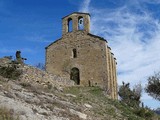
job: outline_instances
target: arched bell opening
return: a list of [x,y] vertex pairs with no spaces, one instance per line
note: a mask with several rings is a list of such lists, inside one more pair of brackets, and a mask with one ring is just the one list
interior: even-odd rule
[[78,30],[84,30],[84,19],[81,15],[79,18],[78,16]]

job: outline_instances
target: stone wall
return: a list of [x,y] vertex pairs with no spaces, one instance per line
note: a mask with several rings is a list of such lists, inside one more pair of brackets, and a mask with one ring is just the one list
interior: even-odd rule
[[[106,45],[105,41],[103,41],[85,34],[84,34],[83,30],[78,32],[74,33],[73,32],[64,36],[61,40],[59,40],[47,48],[46,53],[46,58],[47,56],[46,63],[46,68],[47,72],[55,74],[60,76],[64,76],[68,78],[69,80],[70,76],[70,70],[75,67],[79,69],[80,73],[80,81],[81,85],[87,85],[87,87],[90,80],[91,85],[101,85],[102,87],[103,83],[102,82],[105,77],[106,74],[104,73],[107,69],[104,64],[106,63],[105,56],[105,45]],[[72,52],[73,48],[77,50],[77,58],[73,58],[73,54]]]
[[73,86],[74,84],[74,82],[64,77],[61,77],[56,75],[50,74],[44,71],[34,67],[25,65],[22,69],[23,73],[21,76],[20,80],[26,82],[36,82],[40,84],[44,85],[53,84],[51,85],[57,87],[60,86]]
[[[36,83],[34,82],[41,84],[45,86],[45,85],[52,84],[52,86],[58,87],[61,86],[73,86],[74,84],[75,83],[71,80],[65,77],[61,77],[57,75],[46,73],[48,72],[39,69],[32,66],[26,65],[15,64],[15,65],[17,68],[18,69],[22,71],[22,73],[19,79],[20,81],[24,82],[33,83],[31,82]],[[0,66],[6,66],[6,67],[15,63],[12,63],[12,60],[7,57],[3,57],[5,58],[0,58]]]
[[63,26],[62,30],[62,34],[65,35],[67,32],[68,34],[69,26],[69,20],[72,20],[73,24],[72,31],[74,32],[78,30],[78,23],[79,21],[78,20],[81,16],[83,18],[84,30],[85,31],[89,33],[90,31],[90,15],[87,13],[78,13],[76,12],[68,16],[63,17],[62,20],[62,26]]

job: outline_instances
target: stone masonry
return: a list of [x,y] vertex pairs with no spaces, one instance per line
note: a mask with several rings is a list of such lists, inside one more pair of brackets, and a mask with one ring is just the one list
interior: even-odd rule
[[59,39],[55,41],[48,46],[46,48],[46,68],[47,72],[71,79],[71,81],[74,81],[76,85],[91,86],[99,86],[105,89],[109,96],[113,99],[117,99],[118,95],[117,94],[117,85],[116,62],[116,58],[114,58],[114,54],[112,53],[111,52],[111,48],[107,45],[107,41],[103,38],[92,34],[90,32],[90,15],[87,13],[82,13],[76,12],[62,18],[62,27],[63,25],[62,34],[62,38]]
[[28,81],[28,83],[35,82],[44,86],[45,88],[45,85],[49,85],[49,84],[53,86],[51,87],[57,87],[57,88],[61,86],[73,86],[74,84],[75,83],[67,78],[58,76],[59,75],[50,74],[44,71],[34,67],[26,65],[24,65],[22,69],[23,73],[20,78],[20,80],[27,83]]
[[[19,64],[15,64],[17,68],[18,69],[22,71],[22,73],[19,79],[21,81],[25,83],[33,83],[31,82],[39,84],[45,87],[45,86],[49,85],[53,85],[51,86],[54,87],[58,88],[62,86],[73,86],[75,85],[74,82],[69,79],[65,77],[57,76],[59,75],[50,74],[45,71],[42,70],[35,67],[24,64],[24,65]],[[0,58],[0,67],[6,67],[10,66],[13,61],[7,57],[2,57],[4,58]]]

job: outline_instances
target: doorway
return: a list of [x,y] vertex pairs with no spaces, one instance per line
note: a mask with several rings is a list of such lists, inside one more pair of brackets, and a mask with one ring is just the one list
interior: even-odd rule
[[72,80],[78,85],[80,85],[80,76],[79,69],[74,67],[74,68],[71,69],[70,78]]

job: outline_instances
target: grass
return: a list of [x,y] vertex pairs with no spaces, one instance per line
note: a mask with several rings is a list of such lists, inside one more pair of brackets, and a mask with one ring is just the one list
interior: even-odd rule
[[31,83],[25,82],[21,82],[20,85],[24,87],[24,88],[31,87]]
[[[63,93],[57,92],[56,93],[57,89],[49,83],[47,83],[45,89],[42,85],[32,84],[24,81],[19,83],[22,87],[28,89],[32,92],[35,93],[40,94],[43,92],[41,91],[48,93],[54,93],[54,95],[61,97],[65,99],[66,99],[65,93],[66,94],[72,94],[76,96],[77,97],[68,97],[67,99],[72,102],[70,103],[75,103],[80,106],[85,104],[86,103],[90,104],[92,106],[91,111],[91,116],[95,116],[95,118],[102,118],[102,120],[106,120],[110,119],[115,120],[125,120],[123,119],[132,120],[152,120],[153,115],[155,117],[154,113],[151,112],[143,109],[134,109],[130,107],[123,103],[116,100],[112,100],[108,98],[104,95],[103,90],[99,87],[98,86],[94,87],[86,87],[78,86],[68,87],[64,88]],[[14,118],[13,113],[5,108],[0,108],[0,120],[18,120],[18,118],[16,119]],[[56,107],[64,109],[68,106],[64,106],[60,103],[55,101],[49,106],[47,107],[51,110],[53,110],[55,106]],[[0,76],[2,73],[4,74],[8,74],[9,71],[11,75],[10,76],[14,75],[14,68],[5,68],[1,69],[0,70]],[[2,71],[3,70],[7,71],[6,72],[3,73]],[[4,81],[0,81],[0,84],[4,83],[2,82]],[[153,119],[155,120],[158,118],[157,117]],[[48,115],[44,113],[43,113],[41,114]],[[10,69],[12,70],[8,70],[6,69]],[[13,70],[13,72],[11,72],[11,71]],[[8,88],[6,87],[5,87],[6,89]]]
[[4,108],[0,108],[0,120],[19,120],[19,118],[14,116],[12,110],[8,110],[7,108],[3,107]]
[[120,119],[137,120],[152,120],[154,116],[157,116],[151,112],[146,112],[147,110],[146,111],[145,109],[145,114],[143,110],[134,109],[130,107],[123,103],[116,100],[112,100],[107,98],[103,93],[103,90],[99,87],[87,87],[75,86],[73,87],[69,87],[64,90],[64,91],[67,95],[69,93],[75,95],[76,95],[76,97],[72,97],[69,99],[73,102],[77,102],[75,103],[80,104],[88,103],[93,106],[93,110],[94,112],[93,116],[104,117],[101,119],[105,119],[107,116],[113,119]]

